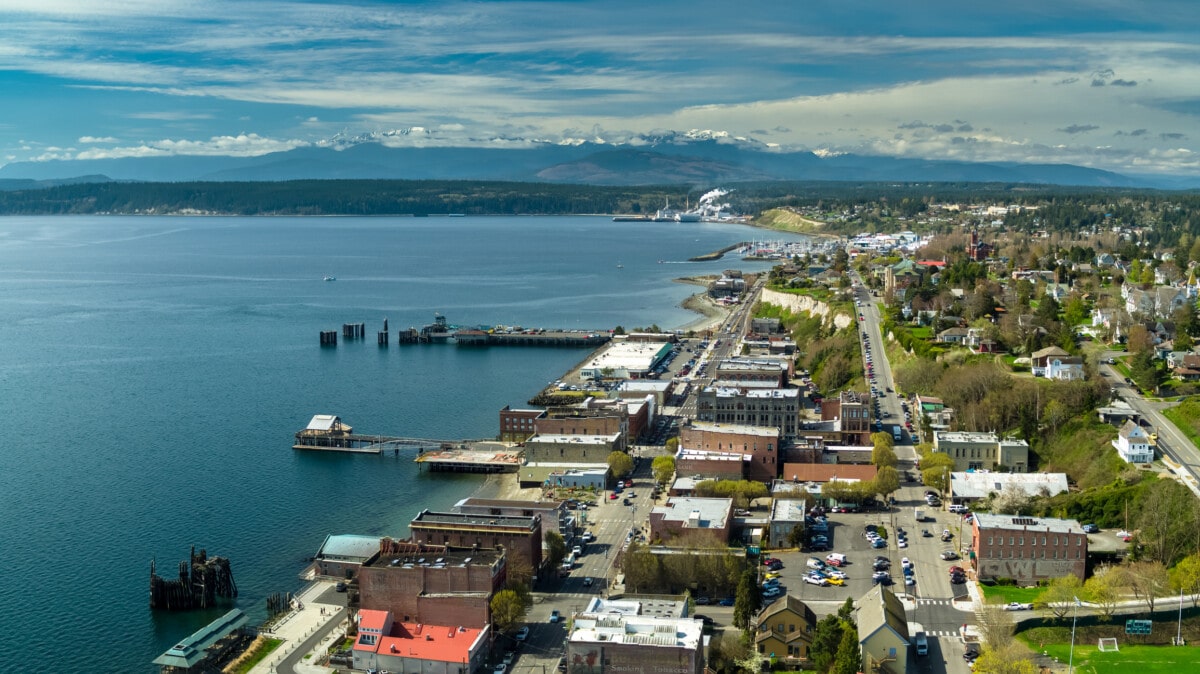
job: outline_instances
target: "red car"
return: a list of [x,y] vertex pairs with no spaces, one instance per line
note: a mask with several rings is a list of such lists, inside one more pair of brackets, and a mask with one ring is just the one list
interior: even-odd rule
[[616,500],[618,497],[616,493],[614,492],[612,493],[610,493],[609,499],[612,500]]

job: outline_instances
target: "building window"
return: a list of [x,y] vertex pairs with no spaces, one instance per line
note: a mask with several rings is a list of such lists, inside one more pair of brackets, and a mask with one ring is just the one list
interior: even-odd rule
[[1019,538],[1019,545],[1024,545],[1024,540],[1023,536]]
[[1015,538],[1010,536],[1009,539],[1009,545],[1011,546],[1015,544],[1014,542]]

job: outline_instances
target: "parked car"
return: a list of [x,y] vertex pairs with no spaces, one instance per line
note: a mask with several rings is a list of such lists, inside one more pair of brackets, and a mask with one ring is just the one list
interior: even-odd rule
[[505,674],[507,669],[507,665],[503,663],[500,663],[495,666],[493,670],[493,674]]
[[829,581],[823,577],[811,575],[805,575],[803,579],[805,583],[821,586],[825,586],[829,585]]
[[594,580],[593,578],[589,576],[590,577],[585,577],[583,581],[583,585],[586,587],[590,587],[594,584]]
[[1082,525],[1082,530],[1086,533],[1091,534],[1098,533],[1100,530],[1098,526],[1089,522],[1088,524]]
[[521,628],[515,633],[514,637],[517,641],[522,642],[527,641],[529,634],[530,629],[526,626]]
[[946,550],[941,553],[941,559],[948,561],[956,560],[960,558],[955,551],[951,550]]
[[729,607],[733,607],[736,601],[735,597],[726,597],[720,600],[719,605]]
[[1033,606],[1032,603],[1011,602],[1005,606],[1005,610],[1011,611],[1032,610]]
[[776,598],[782,595],[783,591],[779,588],[773,588],[766,590],[762,593],[762,597],[766,599]]
[[549,618],[549,623],[555,623],[559,622],[560,618],[560,611],[556,609],[551,611]]

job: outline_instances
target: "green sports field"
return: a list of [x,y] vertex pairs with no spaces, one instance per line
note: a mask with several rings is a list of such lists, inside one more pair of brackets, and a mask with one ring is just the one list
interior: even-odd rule
[[[1109,674],[1119,672],[1134,674],[1177,674],[1200,671],[1200,646],[1155,646],[1119,644],[1121,650],[1113,652],[1100,652],[1096,643],[1085,645],[1076,644],[1074,651],[1074,666],[1077,674]],[[1067,664],[1070,649],[1069,644],[1052,644],[1043,648],[1050,656],[1058,657],[1061,663]]]

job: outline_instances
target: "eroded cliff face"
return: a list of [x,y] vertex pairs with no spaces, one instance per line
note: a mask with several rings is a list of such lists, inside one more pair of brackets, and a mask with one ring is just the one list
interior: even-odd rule
[[[794,313],[807,312],[812,315],[819,315],[830,321],[830,306],[808,296],[780,292],[765,287],[760,296],[761,301],[783,307]],[[851,325],[854,320],[852,316],[839,312],[832,315],[832,321],[837,328],[841,329]]]

